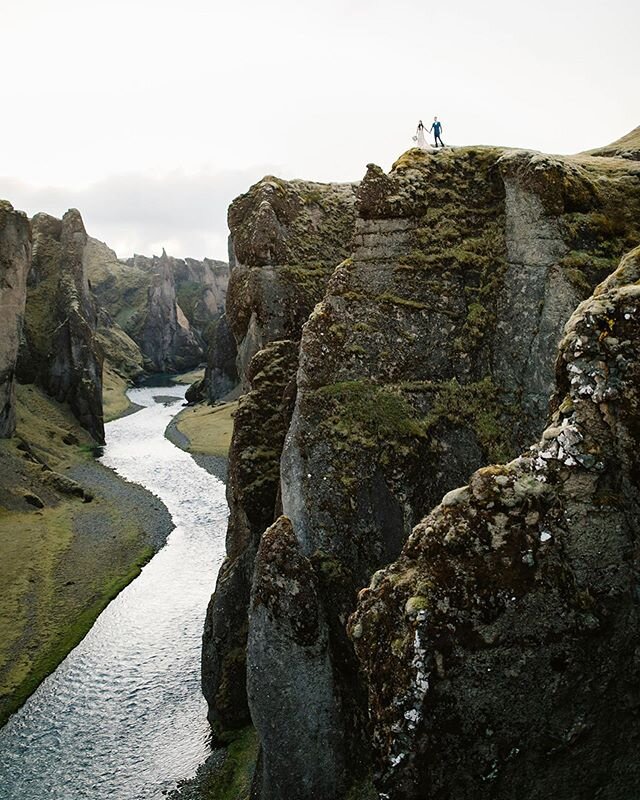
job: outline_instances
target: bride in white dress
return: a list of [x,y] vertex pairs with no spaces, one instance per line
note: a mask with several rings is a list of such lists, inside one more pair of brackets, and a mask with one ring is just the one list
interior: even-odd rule
[[416,143],[416,146],[425,150],[428,146],[425,137],[424,130],[424,126],[422,120],[419,120],[417,128],[416,134],[413,138]]

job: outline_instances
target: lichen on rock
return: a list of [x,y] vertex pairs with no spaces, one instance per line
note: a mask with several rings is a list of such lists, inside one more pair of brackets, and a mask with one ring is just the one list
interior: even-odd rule
[[640,681],[637,655],[640,608],[633,587],[638,566],[636,548],[640,502],[639,462],[640,290],[637,284],[637,249],[593,296],[579,307],[567,325],[557,364],[556,412],[538,444],[509,464],[477,470],[466,487],[450,494],[415,528],[398,561],[376,577],[350,620],[350,631],[369,684],[373,739],[378,757],[378,789],[388,798],[465,797],[489,798],[590,796],[606,787],[604,796],[621,799],[631,796],[640,778],[635,757]]

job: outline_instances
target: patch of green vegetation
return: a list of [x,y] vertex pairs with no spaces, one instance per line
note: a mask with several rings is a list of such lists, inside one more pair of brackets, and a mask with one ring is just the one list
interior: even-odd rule
[[[142,568],[153,555],[153,550],[147,546],[141,549],[135,561],[126,571],[108,578],[100,585],[100,575],[97,576],[93,601],[81,609],[70,608],[62,621],[54,613],[45,621],[38,621],[49,628],[48,633],[53,634],[48,644],[41,647],[29,648],[29,656],[25,652],[14,661],[11,657],[11,644],[20,646],[21,641],[19,635],[34,622],[25,618],[18,620],[14,614],[10,619],[10,633],[3,630],[4,624],[0,625],[3,646],[0,652],[0,671],[2,678],[0,685],[0,727],[5,724],[10,715],[20,708],[47,675],[52,673],[66,656],[86,635],[99,615],[109,603],[124,588],[139,575]],[[58,556],[62,557],[63,550],[58,553],[52,553],[54,559],[37,565],[39,571],[44,566],[44,585],[47,595],[58,590],[54,573]],[[63,543],[70,530],[69,520],[65,517],[68,509],[62,509],[57,521],[46,526],[46,531],[58,536],[57,544]],[[8,519],[0,514],[0,547],[4,552],[2,531],[8,523],[10,531],[21,527],[23,532],[30,526],[25,514],[19,521],[13,516]],[[5,616],[5,603],[11,601],[12,588],[10,584],[0,608],[0,620],[9,621]],[[37,609],[42,612],[48,604],[42,598],[37,600]],[[33,588],[33,594],[38,595],[40,590]],[[5,575],[2,585],[7,586]],[[55,516],[57,510],[50,514]]]
[[405,298],[390,294],[391,293],[385,293],[375,298],[378,303],[388,303],[393,305],[402,306],[416,310],[423,310],[429,308],[428,304],[409,298]]
[[317,205],[321,207],[323,206],[324,194],[317,189],[308,189],[300,192],[300,196],[302,201],[304,205]]
[[[18,432],[15,438],[0,442],[0,648],[0,724],[21,705],[36,687],[83,637],[101,611],[116,594],[139,573],[141,566],[152,556],[143,525],[133,512],[133,502],[115,502],[98,491],[89,503],[58,490],[56,482],[47,480],[53,473],[42,468],[43,462],[64,477],[68,468],[91,462],[95,442],[79,425],[66,406],[55,402],[34,386],[18,385]],[[27,494],[40,498],[43,508],[37,508],[22,500]]]
[[334,413],[326,417],[322,424],[341,438],[365,446],[373,447],[378,443],[388,444],[407,437],[424,437],[425,430],[415,410],[408,401],[404,399],[397,389],[362,381],[352,381],[332,384],[321,387],[316,393],[318,397],[329,401],[333,406]]
[[248,727],[233,734],[233,738],[228,747],[223,763],[208,775],[203,787],[202,796],[208,800],[249,800],[252,780],[257,760],[259,744],[257,734],[253,727]]
[[505,405],[500,392],[489,376],[478,382],[467,384],[461,384],[455,379],[437,385],[430,411],[423,423],[427,432],[434,430],[443,421],[459,427],[463,423],[473,430],[486,453],[490,462],[502,462],[512,457],[512,446],[509,434],[512,428],[509,418],[516,414],[516,409]]
[[560,266],[567,278],[583,297],[588,296],[598,284],[616,269],[620,259],[623,255],[637,245],[640,234],[640,225],[638,221],[639,205],[631,192],[624,200],[612,192],[602,197],[603,209],[597,211],[565,213],[559,221],[563,237],[570,250],[560,261]]
[[235,412],[238,406],[237,401],[217,406],[200,405],[183,409],[175,418],[175,422],[178,429],[188,440],[188,451],[194,453],[227,457],[232,435]]
[[351,786],[345,797],[345,800],[378,800],[379,795],[373,783],[371,775],[367,775],[367,776]]
[[108,422],[122,416],[132,405],[126,394],[129,385],[127,381],[110,368],[106,363],[103,372],[103,409],[104,421]]
[[279,267],[277,271],[280,277],[293,284],[301,295],[302,301],[306,304],[312,306],[321,300],[328,280],[334,270],[318,262],[303,265],[290,265]]

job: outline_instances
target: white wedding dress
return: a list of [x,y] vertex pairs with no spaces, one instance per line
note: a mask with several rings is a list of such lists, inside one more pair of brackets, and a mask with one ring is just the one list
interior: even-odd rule
[[414,138],[416,142],[416,146],[425,150],[428,146],[425,137],[423,128],[418,128],[416,134]]

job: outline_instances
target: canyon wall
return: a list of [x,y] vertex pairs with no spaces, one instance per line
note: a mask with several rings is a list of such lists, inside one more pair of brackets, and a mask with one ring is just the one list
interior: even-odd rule
[[89,239],[87,251],[87,265],[92,287],[98,301],[113,321],[139,348],[142,354],[144,370],[152,372],[180,372],[195,367],[205,360],[209,341],[216,323],[224,309],[228,279],[228,264],[210,259],[199,260],[170,258],[164,251],[160,257],[135,256],[125,261],[118,259],[115,253],[99,240]]
[[360,593],[357,613],[350,619],[350,631],[367,680],[381,796],[392,799],[435,797],[514,798],[633,797],[640,784],[637,750],[640,737],[637,714],[640,703],[640,605],[636,591],[640,524],[640,251],[638,247],[573,315],[568,323],[556,363],[555,411],[539,442],[511,463],[479,469],[464,487],[453,490],[413,531],[399,559]]
[[22,212],[15,211],[8,201],[0,201],[0,438],[6,438],[13,435],[16,423],[14,374],[26,303],[26,283],[31,261],[31,234],[28,220]]
[[[280,477],[280,457],[295,398],[295,376],[302,325],[316,302],[322,297],[334,264],[348,254],[355,217],[355,187],[351,185],[330,185],[298,181],[286,182],[268,176],[230,206],[229,221],[232,237],[232,265],[226,309],[226,323],[234,339],[225,352],[237,351],[237,370],[245,391],[235,415],[234,432],[230,450],[227,496],[231,510],[227,535],[227,557],[219,573],[216,590],[208,609],[203,644],[203,690],[209,702],[209,717],[217,733],[242,726],[249,720],[246,689],[246,650],[248,605],[256,550],[262,533],[273,520],[278,500]],[[220,370],[222,359],[211,366]]]
[[33,237],[33,257],[28,282],[25,321],[17,368],[18,379],[23,383],[36,383],[59,402],[66,402],[82,426],[99,442],[105,441],[102,408],[102,370],[103,354],[97,340],[97,310],[89,285],[84,256],[88,238],[79,212],[72,208],[60,219],[42,213],[35,215],[31,222]]
[[[289,186],[270,178],[234,203],[229,216],[237,262],[232,271],[226,314],[238,346],[238,368],[247,393],[247,413],[236,416],[230,467],[229,507],[228,555],[207,615],[203,652],[203,683],[216,732],[254,721],[263,749],[255,789],[262,798],[339,798],[366,785],[373,767],[366,679],[345,628],[360,591],[380,569],[397,559],[413,528],[450,492],[487,464],[508,462],[543,433],[554,383],[554,363],[563,328],[575,308],[617,265],[621,256],[640,242],[640,171],[634,160],[591,156],[559,157],[499,148],[471,147],[430,153],[412,149],[398,160],[388,175],[372,164],[357,190],[357,215],[342,219],[344,244],[322,296],[304,325],[296,360],[288,344],[298,339],[290,286],[280,289],[277,270],[260,268],[282,260],[284,233],[293,227],[288,214]],[[296,261],[302,270],[315,259],[301,232]],[[382,790],[387,790],[377,739],[373,755]],[[263,368],[275,356],[281,362],[275,377]],[[236,271],[248,254],[256,260],[256,267]],[[391,735],[372,715],[373,729]],[[292,754],[288,767],[281,753]]]

